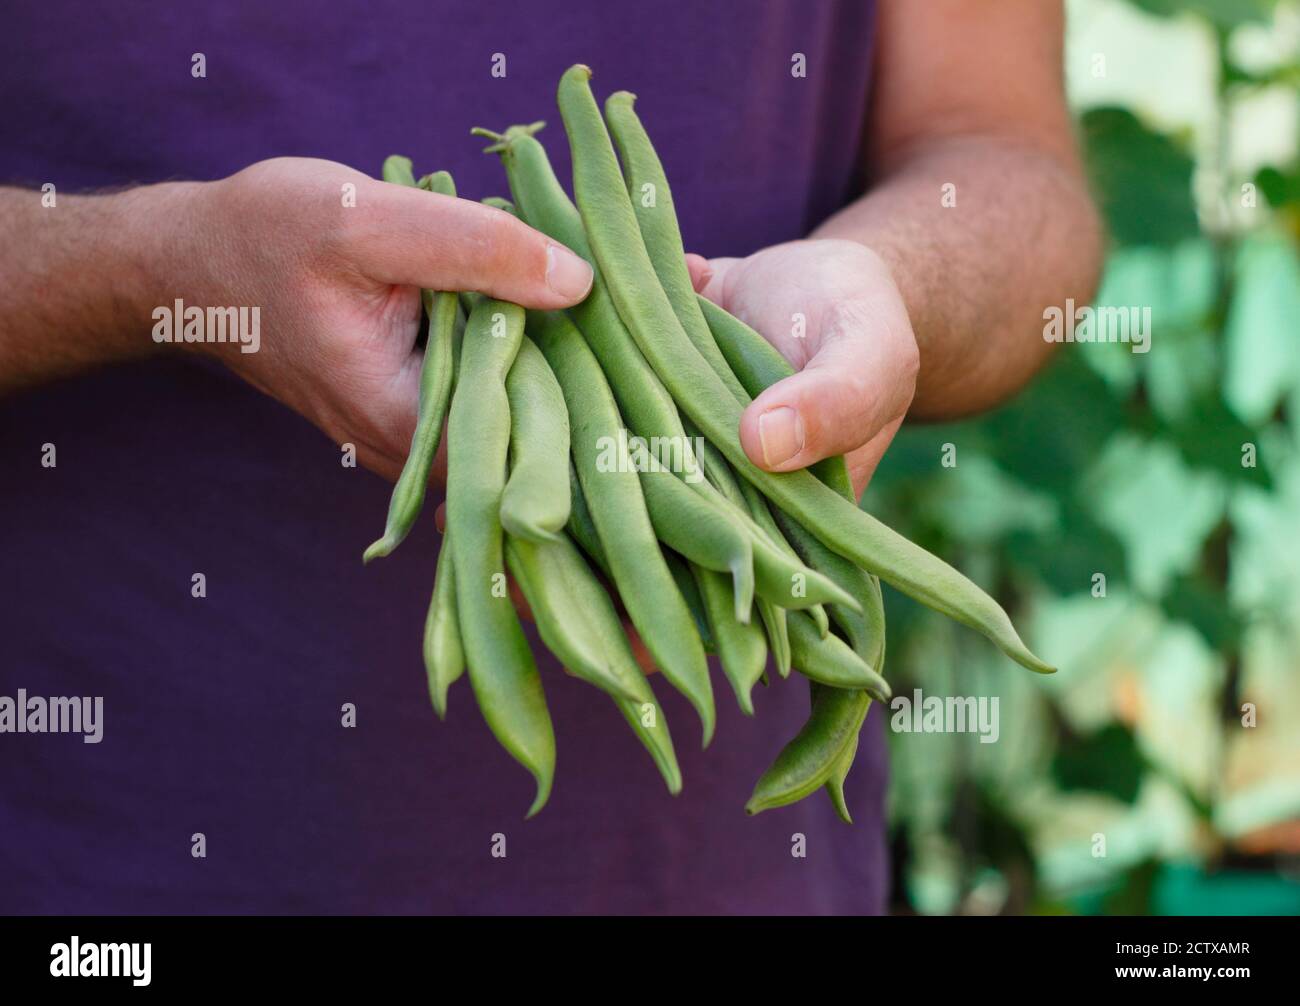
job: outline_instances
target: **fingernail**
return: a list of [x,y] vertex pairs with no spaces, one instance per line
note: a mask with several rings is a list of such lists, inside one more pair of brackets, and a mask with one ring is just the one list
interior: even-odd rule
[[592,286],[594,275],[591,266],[584,260],[569,250],[551,243],[547,248],[547,263],[546,276],[547,284],[553,292],[567,300],[579,301],[586,297]]
[[789,407],[779,407],[764,413],[759,419],[759,433],[765,464],[769,467],[775,467],[795,457],[804,447],[805,435],[803,423],[797,411]]

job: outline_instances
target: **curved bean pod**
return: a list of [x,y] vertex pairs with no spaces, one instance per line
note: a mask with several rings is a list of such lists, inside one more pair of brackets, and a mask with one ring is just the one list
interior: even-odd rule
[[642,679],[642,692],[636,700],[615,700],[625,718],[654,760],[671,794],[676,795],[682,790],[682,777],[662,710],[648,682]]
[[[760,781],[756,791],[762,790],[765,806],[778,806],[806,796],[822,784],[842,820],[852,823],[842,787],[856,755],[859,734],[869,709],[871,697],[867,692],[831,689],[814,682],[809,684],[813,695],[814,713],[796,737],[787,745],[778,761]],[[873,577],[866,584],[866,605],[864,648],[856,650],[872,667],[883,668],[885,649],[884,613],[878,580]],[[847,747],[841,744],[846,731],[851,739]],[[831,692],[818,699],[818,692]]]
[[[830,605],[830,614],[847,638],[851,647],[871,666],[882,672],[885,649],[885,621],[879,580],[827,548],[792,519],[775,509],[774,516],[805,562],[827,575],[854,597],[863,599],[862,610],[856,611],[842,605]],[[801,752],[800,762],[808,772],[826,776],[824,787],[842,821],[851,822],[843,787],[856,755],[858,734],[867,714],[871,698],[860,691],[852,701],[837,701],[825,714],[826,720],[838,717],[853,724],[853,740],[847,749],[838,753],[824,744],[826,735],[837,736],[836,728],[823,725],[823,730],[802,736],[798,743],[813,750]],[[850,499],[853,491],[846,484],[841,493]]]
[[509,445],[510,412],[504,382],[523,337],[524,313],[519,306],[483,298],[474,306],[463,341],[459,377],[450,415],[446,509],[454,566],[457,609],[470,682],[485,720],[500,743],[534,775],[538,789],[528,817],[540,810],[548,798],[554,774],[555,754],[554,734],[539,675],[505,584],[503,532],[498,518]]
[[438,555],[432,599],[426,619],[423,643],[423,654],[431,700],[439,719],[445,719],[449,686],[464,674],[465,663],[459,628],[455,592],[453,563],[446,533]]
[[651,454],[640,472],[641,484],[647,508],[657,536],[666,545],[696,565],[717,573],[727,573],[731,576],[734,619],[742,623],[748,622],[755,591],[755,576],[751,538],[746,528],[720,508],[710,504],[706,498],[694,492],[680,479],[661,465]]
[[634,701],[641,695],[635,681],[641,676],[607,592],[603,589],[572,542],[563,535],[540,543],[506,534],[505,553],[508,567],[529,605],[542,640],[569,672],[616,698]]
[[[425,304],[429,319],[427,337],[421,369],[417,421],[406,460],[391,495],[385,530],[382,536],[364,551],[363,562],[389,555],[407,536],[421,510],[449,405],[453,376],[454,335],[457,322],[458,301],[456,293],[424,291]],[[410,177],[410,159],[393,156],[385,162],[385,177]],[[429,178],[442,194],[455,196],[454,184],[448,172],[438,172]]]
[[605,117],[618,151],[628,193],[644,245],[655,272],[678,320],[689,339],[737,401],[748,404],[749,398],[720,351],[699,306],[685,261],[685,250],[669,185],[661,162],[634,109],[636,95],[620,90],[609,96],[605,105]]
[[836,757],[832,770],[824,784],[824,788],[837,814],[844,823],[853,824],[844,789],[844,784],[855,760],[859,744],[860,733],[856,731],[851,736],[848,746]]
[[744,811],[750,815],[796,802],[814,792],[825,783],[840,756],[858,735],[854,717],[844,715],[844,708],[857,702],[859,693],[833,688],[815,687],[812,694],[812,709],[808,720],[793,740],[784,747],[772,765],[758,780]]
[[764,673],[768,649],[764,630],[750,620],[746,610],[743,622],[734,611],[733,596],[725,577],[709,569],[692,566],[691,571],[697,586],[722,669],[733,689],[742,713],[753,716],[752,689]]
[[556,540],[537,543],[507,536],[506,553],[510,568],[530,607],[542,639],[570,672],[609,693],[656,763],[671,793],[677,794],[683,783],[667,722],[646,679],[636,661],[608,593],[592,573],[572,542],[560,535]]
[[[856,757],[859,735],[870,705],[870,699],[859,693],[856,703],[842,714],[854,720],[853,738],[850,745],[836,758],[825,783],[825,789],[841,819],[846,823],[852,823],[844,792],[844,783]],[[861,649],[854,648],[873,666],[883,673],[886,647],[885,622],[880,585],[877,578],[869,576],[864,633],[865,638]]]
[[880,701],[888,701],[892,692],[883,677],[837,636],[832,634],[822,638],[812,620],[804,612],[788,612],[788,622],[794,669],[813,681],[839,689],[850,690],[861,690]]
[[670,571],[694,619],[706,653],[713,654],[717,653],[716,645],[705,614],[703,601],[691,570],[692,568],[681,556],[670,550],[664,550],[664,557]]
[[573,539],[605,575],[609,577],[609,565],[580,485],[577,474],[570,462],[568,466],[571,503],[570,519],[565,528]]
[[754,550],[754,577],[758,598],[754,603],[772,652],[772,658],[781,677],[790,677],[790,633],[785,621],[785,609],[763,595],[776,594],[778,598],[789,594],[789,585],[793,582],[780,567],[781,560],[787,558],[754,519],[749,510],[749,501],[740,490],[740,483],[716,447],[703,440],[703,447],[699,455],[705,464],[705,473],[727,505],[749,518]]
[[556,540],[570,517],[571,501],[568,475],[570,440],[568,414],[562,391],[543,355],[531,341],[524,337],[506,380],[506,389],[511,411],[510,444],[510,469],[503,494],[500,512],[501,521],[506,533],[534,541]]
[[757,599],[755,605],[763,624],[775,665],[783,678],[789,675],[791,668],[791,652],[785,610],[767,596],[787,597],[791,595],[790,586],[794,581],[781,565],[787,557],[755,519],[750,509],[750,501],[743,492],[730,467],[712,444],[704,440],[701,457],[705,464],[706,475],[717,488],[719,496],[738,512],[749,518],[754,552]]

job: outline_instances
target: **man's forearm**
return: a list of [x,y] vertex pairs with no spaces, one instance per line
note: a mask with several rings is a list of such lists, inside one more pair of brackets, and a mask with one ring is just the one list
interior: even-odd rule
[[186,184],[167,184],[100,196],[58,195],[55,206],[43,206],[41,192],[8,188],[0,189],[0,218],[7,222],[0,243],[0,367],[0,395],[103,363],[146,355],[155,348],[150,336],[150,311],[169,296],[157,281],[163,264],[176,261],[184,253],[168,245],[183,228],[174,225],[187,211]]
[[926,419],[952,419],[988,408],[1012,396],[1046,360],[1052,346],[1043,339],[1043,310],[1050,305],[1064,306],[1066,297],[1085,302],[1094,292],[1101,254],[1101,228],[1079,172],[1055,156],[1005,138],[955,137],[932,140],[894,164],[865,197],[826,221],[812,236],[854,240],[872,248],[888,263],[905,301],[920,350],[921,365],[911,415]]

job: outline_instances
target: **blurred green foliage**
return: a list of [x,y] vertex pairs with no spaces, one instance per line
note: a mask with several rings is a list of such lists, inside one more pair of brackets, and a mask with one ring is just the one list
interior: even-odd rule
[[973,422],[904,428],[870,486],[864,505],[994,591],[1061,673],[1047,680],[1024,675],[976,636],[889,592],[890,676],[896,694],[998,696],[1002,731],[993,745],[970,735],[892,733],[895,910],[905,912],[1300,912],[1300,883],[1282,874],[1300,848],[1300,423],[1300,162],[1274,163],[1240,174],[1228,143],[1245,100],[1270,87],[1297,98],[1297,52],[1264,70],[1243,68],[1232,59],[1234,31],[1272,29],[1276,0],[1131,0],[1143,17],[1196,22],[1217,54],[1213,143],[1198,143],[1191,129],[1161,130],[1140,107],[1088,107],[1079,114],[1079,132],[1096,197],[1109,225],[1111,248],[1097,305],[1151,309],[1150,352],[1113,342],[1065,345],[1045,373],[1011,404]]

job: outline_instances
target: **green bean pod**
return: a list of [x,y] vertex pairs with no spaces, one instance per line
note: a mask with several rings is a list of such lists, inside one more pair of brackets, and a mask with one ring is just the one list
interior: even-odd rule
[[[453,377],[454,335],[457,322],[458,301],[456,293],[425,291],[424,298],[429,320],[424,356],[421,368],[417,420],[406,461],[392,492],[384,534],[364,551],[363,561],[367,563],[376,557],[388,555],[405,539],[421,511],[449,404]],[[385,161],[385,178],[410,176],[410,160],[394,156]],[[429,178],[442,194],[455,196],[454,184],[449,173],[439,172]]]
[[738,512],[749,518],[755,561],[756,591],[758,595],[755,606],[765,630],[768,644],[779,673],[783,678],[789,675],[791,668],[791,652],[785,610],[770,597],[783,598],[791,597],[790,585],[795,582],[787,556],[755,520],[750,508],[750,501],[742,491],[739,483],[728,465],[713,445],[704,440],[701,455],[707,477],[716,488],[720,497]]
[[714,446],[705,441],[701,453],[709,477],[725,501],[749,517],[755,558],[756,591],[758,595],[755,605],[766,634],[768,645],[779,674],[785,679],[792,669],[790,642],[785,610],[778,601],[793,596],[789,588],[794,581],[793,564],[788,564],[788,557],[757,522],[751,510],[751,501],[740,488],[740,482]]
[[645,502],[637,473],[628,456],[617,406],[597,360],[567,316],[557,312],[529,314],[529,328],[561,385],[570,416],[574,464],[615,584],[634,625],[666,679],[686,696],[700,716],[706,747],[714,730],[715,710],[705,654],[690,613],[666,565]]
[[752,689],[763,675],[768,651],[764,630],[750,620],[747,611],[745,620],[739,619],[734,611],[733,594],[724,576],[710,569],[692,566],[691,571],[695,580],[723,672],[733,689],[742,713],[753,716]]
[[872,620],[872,576],[829,548],[786,514],[775,508],[772,515],[804,564],[831,581],[844,593],[854,598],[865,599],[852,605],[846,605],[833,601],[829,602],[829,615],[845,634],[851,646],[866,659],[883,631],[883,624],[878,632]]
[[[821,780],[840,817],[847,823],[852,823],[842,787],[856,755],[857,737],[869,709],[871,697],[866,691],[848,691],[819,711],[816,724],[803,730],[787,747],[791,749],[785,763],[787,767],[780,784],[771,779],[764,783],[764,791],[769,798],[777,793],[781,785],[791,787],[806,795],[816,788],[817,781]],[[874,577],[862,573],[866,580],[864,594],[866,614],[855,613],[834,605],[831,610],[841,628],[850,623],[854,627],[846,631],[853,645],[853,649],[869,666],[883,671],[885,630],[879,583]],[[852,731],[853,743],[842,751],[834,745],[845,729]],[[810,689],[814,692],[827,686],[810,681]],[[800,771],[796,773],[787,769],[790,764],[800,765]]]
[[446,533],[438,556],[432,598],[426,619],[423,644],[423,655],[432,705],[440,719],[446,718],[448,688],[464,674],[465,662],[459,627],[455,591],[453,563]]
[[692,572],[692,567],[679,554],[665,549],[664,557],[670,571],[693,617],[706,653],[714,655],[717,651],[716,644],[709,627],[702,598]]
[[571,462],[568,466],[571,503],[570,519],[566,527],[569,534],[578,545],[606,576],[610,576],[609,565],[580,485],[577,474]]
[[859,744],[860,729],[854,731],[846,748],[836,756],[831,772],[823,786],[837,814],[845,824],[853,824],[844,789],[844,784],[855,760]]
[[528,602],[543,641],[569,672],[609,693],[654,760],[672,794],[680,792],[682,780],[666,719],[636,660],[609,595],[590,570],[573,543],[563,536],[540,543],[507,536],[506,554],[510,569]]
[[883,677],[835,634],[822,638],[812,620],[804,612],[788,611],[788,623],[794,669],[813,681],[836,688],[849,690],[860,689],[880,701],[888,701],[892,692]]
[[614,700],[625,718],[652,757],[672,795],[680,794],[682,787],[682,777],[663,712],[648,682],[643,678],[641,682],[642,694],[635,700]]
[[450,415],[446,509],[454,565],[457,611],[470,682],[485,720],[500,743],[534,775],[538,789],[528,817],[540,810],[548,798],[554,774],[555,740],[540,677],[505,584],[504,542],[499,516],[509,447],[510,410],[504,382],[523,337],[524,315],[519,306],[484,298],[474,306],[463,340],[459,377]]
[[[830,581],[804,566],[774,520],[764,497],[749,483],[741,482],[741,491],[752,518],[778,550],[789,562],[798,564],[799,572],[791,575],[785,583],[784,596],[779,599],[766,593],[764,597],[786,608],[807,608],[817,627],[820,635],[825,636],[828,630],[826,613],[821,606],[821,601],[837,595],[850,604],[856,599],[844,594]],[[780,668],[783,677],[788,675],[788,668]],[[812,586],[812,596],[808,596],[810,581]],[[826,587],[827,595],[822,595],[820,589]]]
[[760,777],[744,809],[750,815],[796,802],[822,787],[857,737],[861,721],[856,718],[856,711],[862,704],[862,693],[833,688],[814,687],[812,691],[812,710],[809,718],[794,739],[783,748],[772,765]]
[[[853,717],[855,723],[852,744],[837,757],[825,783],[825,789],[838,814],[845,823],[853,823],[844,792],[844,783],[856,757],[859,733],[866,717],[870,703],[868,699],[859,694],[857,707],[845,711],[844,715]],[[864,641],[860,649],[855,643],[855,649],[873,666],[883,673],[886,645],[884,609],[879,580],[871,575],[866,592]]]
[[500,514],[502,525],[508,534],[534,541],[556,540],[570,517],[571,500],[568,474],[570,441],[568,414],[562,391],[543,355],[529,339],[525,337],[507,377],[506,388],[511,410],[510,447],[510,470],[503,494]]
[[[871,666],[882,672],[885,652],[885,621],[879,580],[830,550],[786,514],[774,508],[773,515],[803,560],[832,579],[854,597],[864,599],[860,611],[841,605],[830,605],[830,614],[847,638],[852,649]],[[798,743],[817,749],[798,761],[811,773],[825,774],[824,787],[842,821],[852,823],[843,787],[856,755],[858,734],[868,712],[870,697],[858,691],[853,701],[841,700],[823,714],[826,720],[836,717],[852,723],[853,740],[846,749],[838,753],[822,744],[827,732],[836,737],[836,729],[823,726],[823,732],[804,736]],[[846,483],[841,490],[842,495],[852,499],[852,488]]]
[[505,553],[508,567],[528,603],[543,642],[570,673],[617,698],[634,701],[641,695],[635,681],[643,677],[628,648],[625,660],[623,650],[628,644],[608,596],[573,543],[563,535],[540,543],[506,534]]
[[634,109],[635,95],[622,90],[610,95],[605,104],[605,117],[621,161],[626,187],[644,245],[667,299],[687,336],[721,381],[742,404],[748,404],[749,398],[720,351],[701,311],[685,260],[685,250],[669,185],[661,162]]
[[857,508],[806,471],[767,473],[750,462],[737,438],[742,406],[685,335],[660,284],[644,282],[653,272],[610,140],[589,87],[590,69],[580,65],[568,69],[560,81],[558,99],[573,154],[576,199],[594,253],[620,315],[644,355],[680,407],[727,458],[737,472],[836,551],[925,604],[985,634],[1007,654],[1030,669],[1046,673],[1054,669],[1031,653],[1020,639],[1004,610],[964,575]]
[[754,596],[755,577],[751,539],[747,529],[730,515],[691,489],[650,455],[640,474],[646,505],[657,535],[662,542],[696,565],[714,572],[729,574],[731,578],[734,618],[741,623],[748,622]]

